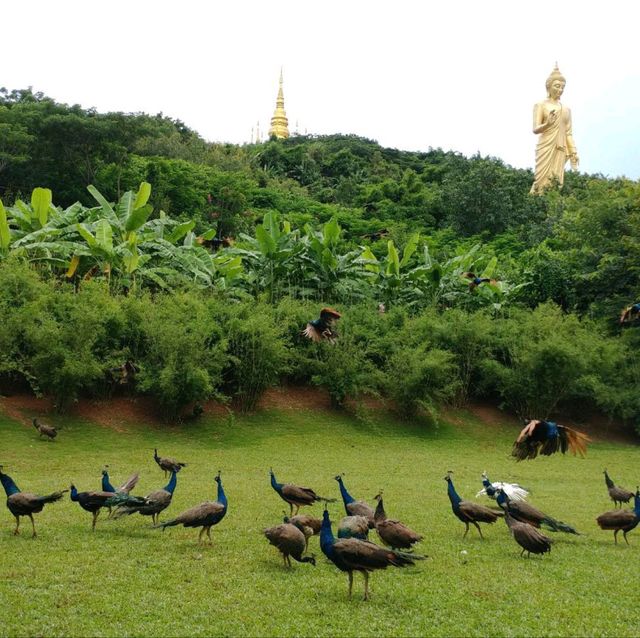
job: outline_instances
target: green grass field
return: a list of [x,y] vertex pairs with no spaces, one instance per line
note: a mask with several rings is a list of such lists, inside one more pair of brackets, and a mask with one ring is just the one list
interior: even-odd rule
[[[220,469],[230,508],[225,519],[212,529],[213,545],[197,545],[198,530],[176,527],[163,531],[150,529],[150,518],[136,515],[116,521],[99,520],[95,534],[90,531],[91,516],[67,497],[36,515],[37,539],[31,539],[29,519],[22,519],[22,536],[13,537],[14,519],[4,506],[0,513],[0,634],[10,636],[212,636],[382,636],[638,636],[640,625],[635,613],[639,592],[636,571],[640,562],[640,529],[630,534],[631,545],[614,545],[612,532],[599,531],[594,517],[611,508],[602,474],[604,466],[621,485],[633,490],[639,479],[637,446],[608,443],[592,444],[587,460],[558,456],[517,464],[508,456],[517,426],[482,423],[467,412],[454,413],[456,424],[444,423],[437,429],[380,419],[368,424],[337,414],[300,410],[265,412],[233,420],[212,417],[180,428],[134,423],[119,431],[85,421],[60,418],[65,427],[54,444],[38,439],[36,430],[0,415],[0,461],[22,490],[44,494],[74,482],[79,490],[99,489],[101,467],[108,462],[113,484],[120,484],[136,469],[142,474],[136,493],[144,494],[167,484],[153,460],[153,448],[189,463],[180,475],[172,506],[162,514],[162,521],[199,502],[215,498],[214,474]],[[344,471],[345,485],[355,497],[369,501],[383,487],[387,513],[426,535],[418,551],[431,557],[412,568],[380,571],[371,575],[371,601],[362,601],[363,579],[357,574],[353,601],[347,599],[347,577],[322,556],[317,537],[309,543],[318,565],[296,564],[289,570],[261,533],[263,528],[279,523],[286,505],[269,486],[268,468],[273,467],[279,481],[311,486],[322,495],[340,497],[334,475]],[[532,489],[531,503],[550,514],[575,526],[584,536],[554,535],[553,551],[543,557],[522,558],[503,521],[483,526],[484,542],[473,529],[463,542],[464,525],[452,515],[443,475],[451,468],[457,490],[465,498],[475,498],[483,469],[494,479],[516,481]],[[334,521],[344,514],[341,501],[329,506]],[[321,516],[320,504],[305,511]]]

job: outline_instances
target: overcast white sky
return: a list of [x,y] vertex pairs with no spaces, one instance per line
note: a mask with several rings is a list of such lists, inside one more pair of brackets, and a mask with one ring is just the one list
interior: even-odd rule
[[572,109],[574,133],[583,171],[640,178],[640,1],[611,0],[595,3],[501,0],[427,2],[423,0],[222,1],[202,0],[24,0],[2,3],[0,85],[12,89],[31,87],[59,101],[110,111],[161,113],[181,120],[210,141],[248,142],[257,120],[265,132],[274,109],[280,65],[284,67],[285,105],[292,132],[298,120],[300,131],[315,134],[352,133],[377,140],[382,145],[407,150],[426,150],[430,147],[499,157],[515,167],[531,167],[534,160],[535,137],[531,131],[533,103],[546,97],[544,83],[556,60],[568,82],[562,102]]

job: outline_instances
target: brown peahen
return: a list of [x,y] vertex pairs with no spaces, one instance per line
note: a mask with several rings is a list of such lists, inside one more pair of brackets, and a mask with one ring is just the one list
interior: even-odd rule
[[270,473],[271,486],[279,495],[282,499],[290,505],[290,515],[294,514],[293,509],[295,505],[295,515],[301,506],[312,505],[317,501],[332,502],[336,500],[323,497],[318,495],[310,488],[302,487],[291,484],[283,484],[277,482],[273,471],[271,468]]
[[628,503],[634,495],[634,493],[624,488],[615,485],[609,476],[605,468],[604,475],[606,484],[610,498],[617,507],[618,503],[622,508],[622,503]]
[[448,484],[448,494],[454,515],[465,524],[466,528],[463,538],[465,538],[469,530],[469,525],[473,524],[479,532],[481,539],[483,536],[480,527],[478,523],[482,522],[491,524],[496,522],[497,518],[504,516],[504,512],[495,510],[473,502],[464,500],[460,497],[456,491],[451,478],[452,471],[448,471],[444,479]]
[[321,519],[304,514],[300,514],[290,517],[285,514],[283,522],[292,524],[299,528],[304,534],[306,543],[305,552],[308,545],[309,538],[315,535],[319,535],[321,527],[322,521]]
[[16,527],[14,531],[14,535],[19,535],[20,516],[27,516],[31,519],[33,533],[32,537],[37,537],[33,518],[33,514],[41,512],[46,504],[59,501],[68,490],[57,491],[45,496],[40,496],[30,493],[22,492],[11,478],[2,472],[2,466],[0,466],[0,480],[5,490],[7,497],[6,505],[9,510],[16,520]]
[[374,517],[375,527],[380,537],[384,544],[395,549],[411,549],[415,543],[420,542],[424,537],[412,530],[401,522],[397,520],[387,518],[383,502],[382,491],[375,498],[378,502]]
[[282,556],[285,566],[291,567],[290,557],[301,563],[310,563],[315,566],[316,562],[314,556],[302,556],[306,549],[306,540],[305,535],[298,526],[289,523],[284,523],[264,530],[264,535],[272,545],[278,549]]
[[597,517],[596,521],[602,530],[614,530],[614,540],[617,545],[617,535],[619,531],[623,531],[623,535],[626,542],[628,544],[627,534],[635,528],[640,521],[640,488],[637,488],[634,498],[634,510],[628,510],[618,509],[606,512]]
[[392,566],[397,567],[403,567],[414,564],[415,560],[423,560],[425,557],[381,547],[369,541],[359,540],[354,538],[346,539],[334,539],[328,512],[325,508],[320,537],[321,549],[328,559],[341,570],[348,573],[349,581],[349,599],[352,595],[353,579],[353,572],[362,572],[365,582],[364,600],[369,600],[369,573]]
[[217,484],[217,501],[206,501],[183,512],[173,519],[163,523],[155,525],[155,528],[159,528],[164,529],[168,527],[180,525],[187,527],[202,527],[197,541],[202,542],[202,536],[206,532],[210,544],[212,542],[210,534],[211,527],[219,523],[226,515],[228,506],[228,502],[221,481],[221,474],[220,470],[214,479]]
[[551,546],[552,540],[530,524],[514,519],[507,510],[505,514],[505,521],[512,535],[517,543],[522,547],[521,556],[527,551],[529,557],[531,553],[538,554],[543,554],[551,551]]
[[33,418],[32,422],[34,426],[39,432],[40,436],[46,436],[51,442],[55,439],[58,433],[59,428],[53,426],[40,423],[37,418]]
[[157,449],[154,449],[154,459],[158,466],[165,472],[165,478],[167,474],[173,471],[178,472],[181,468],[186,467],[186,463],[178,461],[176,459],[168,457],[160,457],[157,452]]
[[177,482],[177,473],[172,470],[169,482],[165,487],[150,493],[145,496],[142,502],[132,502],[126,503],[118,507],[114,516],[115,519],[135,513],[138,513],[143,516],[151,516],[153,525],[157,525],[159,518],[159,514],[163,511],[170,505]]

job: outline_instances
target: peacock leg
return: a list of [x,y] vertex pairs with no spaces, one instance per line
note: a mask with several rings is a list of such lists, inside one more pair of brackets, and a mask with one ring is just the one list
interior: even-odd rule
[[209,540],[209,543],[211,546],[212,542],[212,541],[210,533],[211,526],[208,526],[206,529],[207,536]]
[[34,538],[37,536],[35,528],[34,520],[32,514],[28,514],[32,524],[32,529],[33,531],[32,538]]
[[15,515],[16,521],[16,527],[13,533],[14,535],[18,535],[20,534],[19,530],[19,526],[20,522],[19,516]]
[[619,529],[615,529],[617,530],[614,530],[614,539],[616,546],[617,544],[617,534],[619,531]]
[[466,526],[465,532],[463,536],[463,540],[465,538],[469,530],[469,523],[467,522],[465,522],[465,526]]
[[369,600],[369,575],[367,571],[362,571],[363,574],[365,582],[365,586],[364,601]]
[[521,558],[523,556],[525,549],[523,548],[520,554]]
[[205,529],[206,528],[202,527],[198,537],[198,543],[201,543],[202,541],[202,536],[205,531]]
[[298,504],[295,505],[296,508],[294,516],[298,514],[300,505]]
[[476,527],[479,533],[481,538],[483,539],[484,538],[480,527],[477,522],[473,521],[474,526]]
[[92,531],[95,532],[95,528],[96,526],[97,520],[99,513],[100,510],[96,510],[92,515]]
[[349,586],[348,591],[349,599],[353,598],[352,597],[353,577],[353,572],[349,570],[348,574],[349,580]]
[[623,536],[625,540],[627,545],[629,545],[629,543],[627,537],[627,532],[625,529],[623,532]]

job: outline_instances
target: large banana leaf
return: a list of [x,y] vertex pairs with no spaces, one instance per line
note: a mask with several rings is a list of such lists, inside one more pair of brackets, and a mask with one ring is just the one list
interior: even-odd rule
[[7,219],[6,211],[1,200],[0,201],[0,251],[5,252],[8,250],[11,240],[10,230]]
[[52,202],[52,191],[47,188],[36,187],[32,192],[31,201],[31,205],[35,218],[38,220],[41,227],[47,223],[49,212]]

